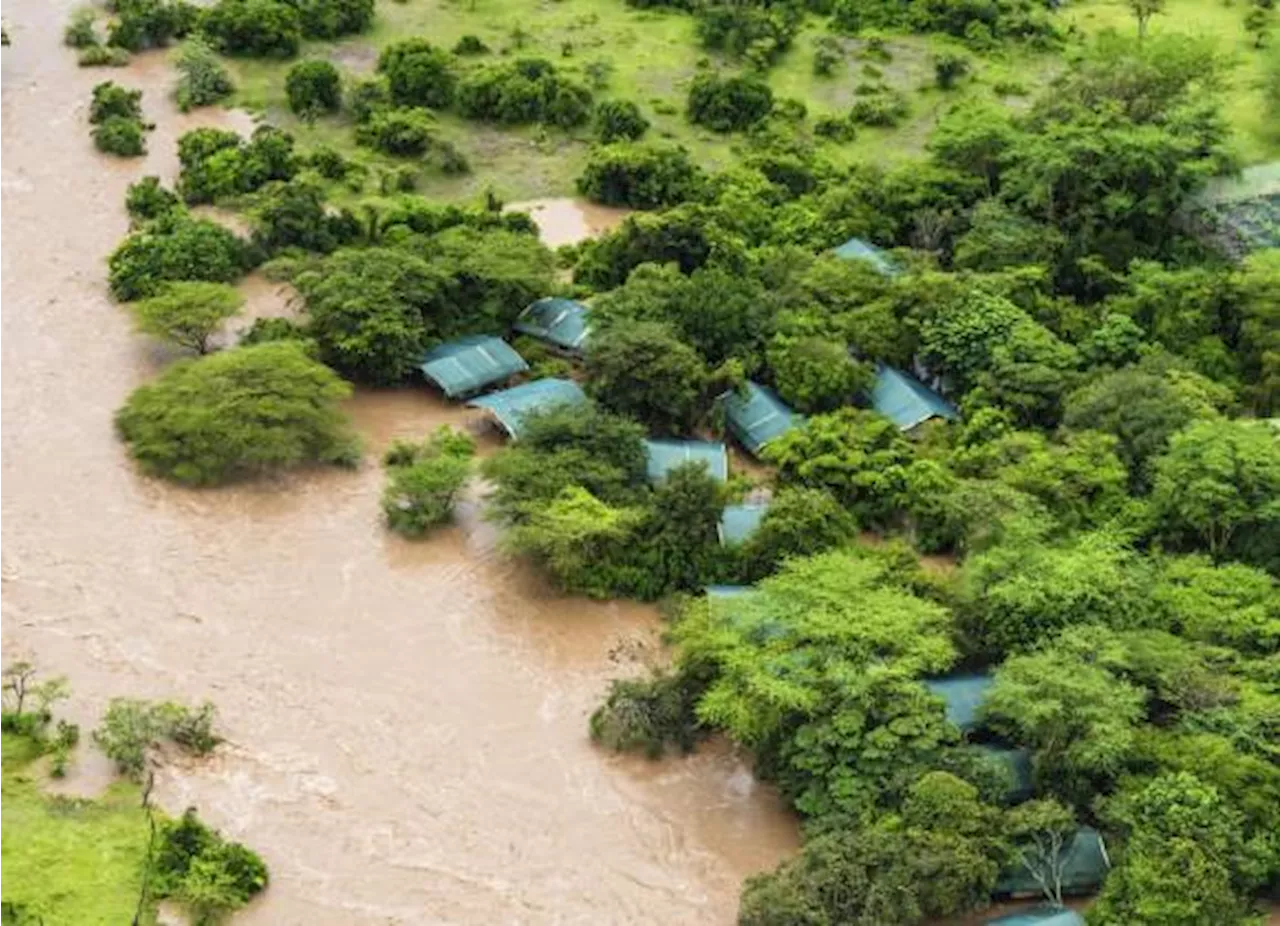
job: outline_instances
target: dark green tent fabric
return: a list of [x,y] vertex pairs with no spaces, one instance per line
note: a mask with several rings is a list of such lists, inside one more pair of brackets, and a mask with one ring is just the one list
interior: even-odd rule
[[884,276],[896,276],[901,272],[895,262],[886,254],[884,250],[857,237],[848,240],[833,250],[834,255],[847,260],[860,260],[866,262]]
[[687,462],[694,461],[705,463],[711,477],[724,482],[728,477],[728,459],[724,443],[689,440],[645,440],[648,459],[647,472],[650,481],[659,481],[671,470]]
[[1074,911],[1057,907],[1038,907],[988,920],[983,926],[1084,926],[1085,920],[1080,914]]
[[589,309],[578,301],[557,297],[549,297],[535,301],[522,312],[514,326],[515,331],[543,340],[566,351],[576,352],[581,350],[589,333]]
[[534,381],[474,399],[467,403],[471,407],[489,410],[511,437],[518,438],[522,418],[532,411],[556,406],[562,404],[575,404],[587,401],[586,396],[578,385],[572,381],[548,378]]
[[945,703],[947,720],[964,732],[971,730],[977,723],[978,710],[993,680],[989,674],[964,674],[924,680],[924,685],[934,694],[942,698]]
[[[1097,831],[1088,827],[1080,827],[1063,851],[1064,864],[1062,882],[1064,893],[1075,895],[1091,893],[1097,890],[1105,878],[1110,865],[1105,843]],[[1023,866],[1014,863],[1000,877],[995,887],[995,894],[1014,895],[1029,895],[1039,893],[1041,889],[1039,884]]]
[[737,544],[746,540],[758,527],[769,507],[767,503],[755,503],[725,506],[719,526],[719,539],[722,544]]
[[872,392],[872,407],[879,413],[890,419],[903,431],[907,431],[932,418],[955,420],[959,417],[955,408],[940,395],[927,387],[912,376],[891,366],[880,364]]
[[770,390],[748,380],[742,390],[731,390],[720,396],[729,429],[749,452],[757,456],[768,443],[803,421],[802,417],[796,414]]
[[499,383],[529,368],[520,355],[500,338],[476,335],[462,338],[438,345],[425,354],[419,368],[425,377],[436,384],[448,398],[453,398],[471,394],[495,383]]

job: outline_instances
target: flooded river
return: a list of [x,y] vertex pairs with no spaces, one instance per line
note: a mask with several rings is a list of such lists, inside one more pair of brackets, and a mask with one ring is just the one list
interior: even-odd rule
[[[124,187],[146,173],[174,176],[176,135],[200,123],[248,129],[246,116],[214,111],[181,117],[165,99],[170,76],[161,56],[147,56],[125,70],[81,70],[59,42],[70,1],[12,0],[4,11],[13,46],[3,51],[3,635],[6,660],[24,656],[73,681],[72,715],[90,726],[110,695],[216,701],[229,742],[211,761],[164,769],[156,793],[170,811],[194,802],[207,819],[260,850],[271,867],[272,887],[238,922],[253,924],[731,923],[740,881],[795,849],[795,824],[737,756],[724,747],[660,764],[600,754],[585,738],[586,717],[611,676],[631,671],[656,652],[657,616],[646,606],[564,600],[496,551],[494,533],[466,503],[457,525],[418,545],[391,538],[378,523],[376,451],[395,435],[419,435],[440,422],[466,424],[467,414],[414,392],[360,394],[349,407],[371,450],[364,469],[304,474],[275,483],[204,492],[181,491],[137,476],[112,432],[111,416],[132,388],[161,368],[165,355],[136,335],[105,293],[103,260],[125,232]],[[85,119],[91,86],[106,78],[144,89],[146,115],[158,124],[145,159],[121,162],[94,153]],[[249,313],[274,314],[283,299],[274,286],[258,279],[245,285]]]

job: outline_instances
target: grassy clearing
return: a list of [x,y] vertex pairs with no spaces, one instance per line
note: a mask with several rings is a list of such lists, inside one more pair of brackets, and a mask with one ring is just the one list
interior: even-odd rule
[[[114,783],[100,799],[88,800],[50,796],[42,792],[34,762],[37,756],[29,740],[6,733],[3,737],[2,801],[4,821],[2,847],[4,902],[22,905],[46,926],[119,926],[133,921],[149,830],[137,786],[124,782]],[[149,911],[143,922],[154,922],[154,911]]]
[[[692,17],[678,12],[633,10],[620,0],[418,0],[380,3],[374,28],[368,34],[336,43],[310,45],[304,54],[329,58],[354,75],[372,72],[379,48],[402,37],[421,35],[448,49],[464,34],[478,35],[494,52],[475,61],[496,60],[502,55],[544,56],[587,80],[593,64],[602,63],[610,75],[596,96],[636,100],[654,124],[649,137],[675,141],[689,148],[700,163],[711,169],[730,163],[739,140],[689,125],[682,116],[686,88],[700,68],[730,65],[698,48]],[[1017,83],[1033,94],[1056,70],[1060,56],[1008,50],[975,61],[977,71],[956,89],[945,93],[933,87],[932,54],[947,44],[935,38],[900,37],[887,42],[892,62],[864,61],[859,40],[842,39],[846,57],[830,78],[812,74],[812,43],[826,28],[814,18],[767,78],[777,95],[805,101],[811,117],[847,112],[859,84],[881,79],[908,94],[913,105],[910,119],[895,129],[865,129],[849,144],[824,143],[824,153],[840,163],[863,159],[895,164],[918,155],[938,118],[953,102],[970,97],[996,98],[996,86]],[[490,186],[506,199],[522,199],[571,193],[590,144],[589,130],[568,133],[537,127],[503,129],[442,116],[442,132],[466,153],[474,172],[465,177],[422,176],[420,191],[444,199],[471,199]],[[1215,36],[1224,50],[1237,54],[1240,64],[1228,107],[1246,163],[1280,156],[1280,137],[1268,137],[1258,83],[1263,63],[1243,29],[1244,0],[1225,5],[1217,0],[1170,0],[1168,14],[1153,20],[1152,32],[1173,30]],[[377,169],[397,164],[355,147],[349,121],[332,117],[307,126],[287,112],[283,88],[288,62],[238,61],[233,64],[239,89],[235,102],[294,132],[304,148],[325,143]],[[1080,0],[1062,15],[1088,35],[1110,28],[1131,32],[1135,26],[1125,0]],[[1021,105],[1019,97],[1006,97],[1009,105]]]

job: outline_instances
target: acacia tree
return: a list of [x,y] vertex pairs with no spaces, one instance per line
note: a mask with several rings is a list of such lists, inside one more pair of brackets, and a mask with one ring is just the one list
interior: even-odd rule
[[192,281],[169,283],[157,295],[132,305],[139,331],[168,341],[202,355],[209,352],[210,340],[226,320],[234,316],[243,304],[243,299],[234,288],[226,284]]

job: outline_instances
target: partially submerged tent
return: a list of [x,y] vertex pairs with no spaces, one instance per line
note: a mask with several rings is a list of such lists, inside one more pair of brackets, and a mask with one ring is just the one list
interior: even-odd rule
[[1085,920],[1078,912],[1064,908],[1043,906],[1021,911],[985,921],[984,926],[1084,926]]
[[768,443],[803,421],[802,417],[797,415],[770,390],[749,380],[742,391],[734,390],[724,393],[721,397],[729,429],[748,451],[757,456]]
[[425,354],[419,367],[425,377],[437,385],[447,397],[454,398],[474,393],[528,369],[528,365],[520,355],[500,338],[482,335],[465,337],[438,345]]
[[854,237],[832,250],[837,257],[848,260],[860,260],[869,264],[884,276],[897,276],[900,272],[899,268],[884,250],[862,239]]
[[564,404],[576,404],[586,401],[586,396],[576,382],[560,379],[541,379],[474,399],[467,403],[471,407],[488,410],[512,438],[518,438],[522,418],[530,412],[549,408]]
[[873,408],[879,413],[890,419],[903,431],[908,431],[933,418],[955,420],[959,417],[955,408],[940,395],[923,384],[908,373],[882,363],[878,368],[871,398]]
[[[1062,887],[1065,894],[1077,895],[1095,892],[1105,879],[1110,863],[1105,844],[1099,832],[1089,827],[1079,827],[1070,842],[1064,846],[1061,855],[1063,860]],[[1015,863],[1009,869],[1002,873],[995,887],[995,893],[1005,895],[1022,895],[1040,893],[1040,885],[1025,867]]]
[[547,297],[534,302],[521,313],[514,325],[515,331],[544,341],[567,352],[577,352],[581,350],[589,333],[589,309],[581,303],[574,300],[557,297]]
[[724,443],[689,440],[646,440],[647,464],[647,474],[649,479],[656,482],[665,477],[670,470],[690,461],[705,463],[710,475],[721,482],[728,479],[728,458]]
[[946,719],[965,733],[976,726],[978,711],[992,683],[991,675],[984,674],[959,674],[945,677],[924,680],[923,684],[932,693],[942,698],[945,703]]
[[722,544],[737,544],[746,540],[758,527],[769,507],[767,503],[750,503],[752,504],[730,505],[725,507],[718,527],[719,539]]

